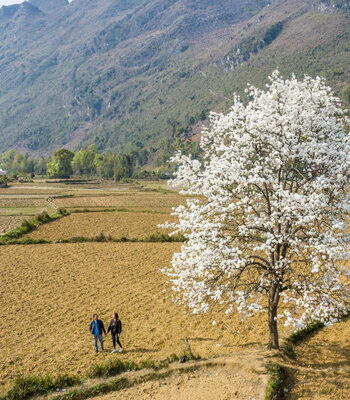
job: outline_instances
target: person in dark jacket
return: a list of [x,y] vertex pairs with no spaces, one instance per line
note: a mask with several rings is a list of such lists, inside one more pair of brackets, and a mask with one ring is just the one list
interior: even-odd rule
[[118,313],[114,313],[111,321],[107,330],[107,334],[110,330],[112,336],[113,348],[112,354],[116,352],[116,343],[120,346],[119,353],[123,352],[123,348],[119,338],[122,331],[122,324],[118,317]]
[[102,321],[98,319],[98,314],[94,313],[96,314],[93,314],[93,321],[90,323],[89,328],[91,334],[93,335],[94,339],[94,343],[96,354],[98,351],[98,343],[97,341],[99,340],[101,347],[102,352],[104,350],[102,333],[106,333],[103,322]]

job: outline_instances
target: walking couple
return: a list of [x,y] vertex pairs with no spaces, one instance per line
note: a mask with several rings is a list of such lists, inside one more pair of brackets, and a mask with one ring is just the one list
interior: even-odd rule
[[90,331],[94,338],[94,344],[96,353],[98,353],[98,341],[100,342],[101,350],[104,351],[103,337],[102,334],[103,332],[106,336],[108,332],[111,332],[112,339],[113,345],[113,349],[111,353],[116,353],[116,343],[120,346],[119,352],[123,352],[123,348],[120,342],[119,338],[122,331],[122,324],[118,317],[118,313],[114,313],[112,319],[106,332],[103,322],[98,318],[98,314],[93,314],[93,319],[89,327]]

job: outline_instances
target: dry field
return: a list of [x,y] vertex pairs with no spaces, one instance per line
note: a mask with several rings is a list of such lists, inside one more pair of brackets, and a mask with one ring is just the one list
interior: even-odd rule
[[0,216],[0,235],[1,235],[19,226],[22,222],[24,218],[25,217],[19,216]]
[[166,232],[156,225],[162,224],[166,221],[174,220],[174,217],[164,214],[159,214],[132,212],[94,212],[92,213],[75,213],[55,221],[49,224],[43,225],[33,232],[26,236],[36,239],[42,238],[47,240],[54,241],[61,239],[67,239],[78,236],[89,237],[95,237],[102,232],[107,235],[111,235],[114,238],[118,239],[122,237],[142,239],[147,237],[151,234],[158,231]]
[[[193,352],[203,357],[218,355],[229,356],[244,365],[264,354],[267,341],[267,326],[265,313],[242,322],[240,315],[227,316],[222,312],[194,316],[171,302],[169,288],[160,268],[169,264],[172,256],[182,245],[178,243],[96,243],[0,246],[2,284],[0,288],[0,305],[5,323],[0,330],[0,394],[9,387],[17,375],[37,375],[70,373],[83,374],[97,363],[116,357],[126,360],[161,359],[185,349],[184,339],[188,336]],[[143,238],[160,229],[157,225],[173,218],[169,214],[172,207],[184,202],[184,198],[176,193],[141,191],[142,187],[119,185],[71,185],[42,183],[19,185],[0,190],[0,208],[6,214],[14,212],[15,216],[0,216],[0,235],[22,223],[24,210],[41,210],[48,197],[54,197],[54,202],[58,207],[96,210],[112,208],[125,210],[119,211],[75,213],[40,227],[26,236],[54,241],[79,236],[92,237],[102,233],[115,237]],[[307,400],[348,399],[350,390],[350,320],[324,330],[299,347],[295,367],[295,385],[288,396],[289,400],[300,399]],[[262,398],[260,375],[236,365],[232,370],[222,367],[197,371],[192,374],[170,376],[163,383],[151,382],[121,392],[124,399],[199,399],[203,398],[224,399],[239,398]],[[118,311],[123,322],[123,333],[121,339],[126,351],[122,354],[111,355],[111,337],[106,338],[107,352],[95,354],[88,326],[94,312],[98,312],[102,320],[107,324],[113,311]],[[280,326],[282,338],[291,332]],[[101,398],[105,400],[115,398],[115,393]]]
[[295,384],[288,399],[293,400],[299,399],[306,400],[345,400],[349,399],[350,389],[350,320],[348,320],[334,325],[329,328],[325,328],[308,341],[298,346],[296,354],[298,367],[295,373]]
[[[0,288],[0,307],[3,313],[2,318],[6,322],[0,331],[0,343],[1,365],[0,374],[1,390],[5,390],[18,374],[42,374],[83,373],[96,363],[114,356],[108,352],[95,355],[88,325],[94,312],[98,312],[106,325],[113,311],[118,311],[123,322],[123,332],[121,340],[126,350],[124,354],[116,356],[125,359],[159,359],[184,350],[184,338],[188,336],[193,351],[204,357],[216,354],[229,354],[235,351],[255,352],[267,343],[265,316],[261,315],[243,323],[238,316],[227,317],[223,313],[200,316],[189,314],[171,302],[166,291],[166,281],[159,268],[169,263],[172,254],[180,249],[180,243],[84,243],[80,244],[67,244],[8,246],[1,248],[2,284]],[[111,351],[111,338],[106,337],[106,348]],[[216,325],[211,324],[215,319]]]
[[131,194],[129,192],[125,193],[119,193],[114,195],[102,196],[76,197],[58,198],[53,201],[58,207],[73,208],[113,207],[118,208],[123,207],[127,207],[144,210],[148,209],[153,210],[166,211],[171,210],[172,207],[182,203],[184,201],[184,197],[177,194],[170,193],[166,194],[143,192],[136,192]]
[[15,208],[36,207],[45,207],[45,199],[33,198],[17,198],[1,197],[1,194],[0,197],[0,209],[5,208]]

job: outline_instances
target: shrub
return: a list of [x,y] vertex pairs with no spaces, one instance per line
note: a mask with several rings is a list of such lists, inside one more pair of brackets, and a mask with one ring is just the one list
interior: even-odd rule
[[110,360],[104,363],[96,365],[92,368],[88,374],[88,377],[92,378],[101,377],[105,378],[117,375],[123,372],[130,371],[134,371],[140,369],[140,368],[135,362],[131,361],[126,361],[124,362],[118,359],[113,359],[115,360]]
[[156,232],[152,234],[147,238],[143,241],[154,242],[182,242],[186,241],[186,239],[182,234],[170,235],[169,234]]
[[41,224],[47,223],[47,222],[51,221],[52,218],[51,218],[47,212],[48,211],[42,211],[41,213],[36,216],[36,220]]
[[21,377],[17,377],[12,387],[0,400],[23,400],[28,398],[34,395],[43,394],[58,388],[73,386],[81,383],[81,381],[78,377],[74,376],[66,375],[60,376],[55,379],[48,375],[43,377],[31,376],[25,378]]
[[287,374],[286,369],[277,363],[271,362],[266,367],[267,371],[270,376],[266,390],[265,396],[265,400],[282,400],[285,398],[284,393],[284,385],[287,378]]
[[22,223],[19,229],[19,233],[21,234],[28,233],[35,229],[36,227],[36,226],[33,221],[30,221],[25,219]]

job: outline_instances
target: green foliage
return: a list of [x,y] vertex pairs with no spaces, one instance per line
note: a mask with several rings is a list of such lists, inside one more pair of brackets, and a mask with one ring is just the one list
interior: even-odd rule
[[55,378],[48,376],[43,377],[31,376],[25,378],[21,377],[17,377],[12,387],[5,395],[0,398],[0,400],[23,400],[28,398],[34,395],[44,394],[56,389],[57,388],[64,388],[76,385],[81,383],[81,381],[78,377],[69,375],[63,375]]
[[0,187],[3,186],[1,187],[6,187],[7,185],[8,180],[7,176],[3,175],[1,176],[0,177]]
[[287,379],[287,374],[286,369],[277,363],[271,362],[265,366],[269,375],[269,378],[265,394],[265,400],[281,400],[285,399],[284,386]]
[[88,375],[89,378],[105,378],[118,375],[126,371],[135,371],[141,369],[141,366],[136,363],[132,361],[123,361],[119,359],[112,359],[114,360],[109,360],[103,363],[95,365],[89,372]]
[[72,166],[74,174],[79,175],[92,175],[96,174],[96,161],[95,163],[97,153],[97,149],[95,145],[91,145],[86,149],[82,148],[74,154],[72,162]]
[[37,221],[41,224],[48,223],[46,222],[51,222],[52,219],[51,218],[47,212],[48,211],[42,211],[41,213],[36,216]]
[[184,236],[185,235],[179,234],[171,235],[164,233],[157,232],[152,234],[145,239],[143,240],[146,242],[183,242],[187,240]]
[[340,94],[340,98],[345,102],[343,103],[347,106],[350,106],[350,85],[348,85],[342,90]]
[[72,162],[74,157],[74,153],[69,150],[63,148],[55,151],[52,159],[47,165],[47,173],[50,178],[68,178],[73,174]]
[[20,176],[25,177],[29,176],[33,177],[36,173],[40,173],[42,165],[42,160],[44,160],[45,164],[45,172],[46,170],[46,163],[44,159],[36,160],[32,157],[27,154],[24,155],[17,153],[13,150],[10,150],[4,153],[0,153],[0,165],[8,172],[9,176],[14,177]]
[[267,29],[264,35],[263,40],[264,44],[267,45],[268,45],[274,41],[278,36],[281,32],[283,28],[283,22],[279,22],[275,24],[274,24]]
[[187,240],[183,235],[179,234],[171,236],[167,234],[161,233],[156,233],[152,234],[144,239],[130,238],[123,236],[119,238],[114,238],[110,235],[106,235],[102,232],[96,236],[89,237],[79,236],[74,237],[67,239],[61,239],[57,240],[57,243],[72,243],[95,242],[113,242],[117,243],[132,242],[162,242],[160,243],[169,242],[183,242]]
[[161,368],[166,367],[171,363],[178,361],[184,356],[189,360],[199,360],[201,356],[195,355],[191,352],[184,352],[179,355],[173,354],[167,358],[165,363],[161,361],[157,361],[150,359],[143,360],[139,363],[131,361],[124,361],[117,359],[109,360],[103,363],[95,365],[89,372],[88,375],[89,378],[107,378],[113,376],[115,376],[127,371],[135,371],[145,369],[152,369],[157,370]]

